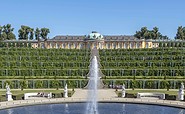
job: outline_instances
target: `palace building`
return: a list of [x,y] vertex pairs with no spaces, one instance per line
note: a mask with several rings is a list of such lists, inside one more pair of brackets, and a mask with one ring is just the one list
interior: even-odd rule
[[[139,39],[133,36],[119,35],[102,35],[99,33],[95,31],[94,31],[88,35],[75,36],[69,35],[71,36],[65,35],[67,36],[55,36],[54,38],[50,39],[43,41],[45,40],[36,41],[38,40],[17,40],[11,41],[13,40],[7,41],[3,41],[8,44],[9,43],[15,43],[15,47],[16,45],[17,47],[18,43],[24,43],[21,45],[28,45],[28,43],[31,44],[31,47],[36,48],[46,48],[48,49],[53,48],[72,49],[92,49],[96,47],[98,49],[128,49],[147,48],[155,48],[159,47],[159,42],[160,44],[161,40],[154,40],[148,39],[150,40]],[[168,42],[169,40],[165,41]]]

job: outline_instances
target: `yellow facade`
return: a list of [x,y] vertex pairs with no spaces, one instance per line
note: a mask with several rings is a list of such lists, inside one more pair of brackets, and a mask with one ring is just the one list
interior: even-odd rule
[[55,36],[54,38],[46,40],[39,40],[41,41],[33,40],[25,40],[3,41],[8,44],[7,45],[8,47],[9,43],[15,43],[15,47],[19,47],[20,43],[23,43],[24,46],[26,42],[26,45],[31,44],[31,47],[34,48],[44,48],[48,49],[53,48],[59,49],[57,48],[66,49],[91,49],[95,48],[100,49],[130,49],[149,48],[154,48],[159,47],[159,41],[150,40],[138,39],[136,37],[132,36],[125,36],[121,35],[113,36],[104,36],[94,31],[95,32],[93,32],[87,36]]
[[[47,49],[54,48],[59,49],[57,48],[66,49],[91,49],[95,48],[100,49],[131,49],[148,48],[154,48],[159,47],[159,43],[154,43],[151,41],[147,41],[143,40],[141,41],[121,41],[123,42],[119,41],[120,42],[115,41],[105,42],[101,41],[87,42],[73,42],[75,41],[69,42],[58,41],[56,42],[49,42],[47,41],[43,42],[39,42],[31,43],[33,48],[47,48]],[[39,46],[40,43],[40,47]]]

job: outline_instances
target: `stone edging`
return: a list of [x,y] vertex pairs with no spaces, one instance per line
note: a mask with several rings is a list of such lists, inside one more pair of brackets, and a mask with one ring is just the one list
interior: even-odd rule
[[[58,98],[56,99],[44,99],[28,100],[22,100],[12,101],[0,102],[0,110],[10,108],[25,106],[37,105],[44,104],[50,104],[67,103],[72,103],[76,102],[78,103],[83,102],[87,102],[87,100],[86,99],[78,98]],[[98,102],[107,103],[129,103],[144,104],[155,105],[168,106],[172,107],[181,108],[185,109],[185,102],[181,101],[162,100],[154,99],[141,99],[125,98],[101,98],[103,99],[98,99]]]

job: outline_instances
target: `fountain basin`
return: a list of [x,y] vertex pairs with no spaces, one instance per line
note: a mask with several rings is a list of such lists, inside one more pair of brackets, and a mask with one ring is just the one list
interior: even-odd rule
[[[183,114],[185,113],[185,109],[179,108],[170,107],[164,106],[151,105],[141,104],[120,103],[98,103],[98,108],[99,114],[144,114],[142,113],[149,114]],[[13,108],[2,110],[0,110],[0,114],[85,114],[85,111],[86,103],[64,103],[62,104],[52,104],[42,105],[28,106]]]

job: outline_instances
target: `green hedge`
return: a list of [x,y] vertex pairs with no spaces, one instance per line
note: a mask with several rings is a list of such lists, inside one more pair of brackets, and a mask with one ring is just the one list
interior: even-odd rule
[[13,100],[24,100],[24,94],[19,94],[17,95],[12,95]]
[[5,95],[1,95],[0,98],[0,102],[6,101],[6,96]]
[[[64,97],[64,93],[52,93],[52,96],[55,98],[60,98]],[[74,93],[74,91],[70,91],[69,93],[68,91],[68,97],[72,97],[72,96]]]
[[181,82],[185,83],[185,81],[179,80],[103,80],[103,82],[106,86],[113,85],[123,85],[123,83],[124,83],[127,89],[135,89],[133,88],[142,89],[178,89],[180,86]]
[[[33,89],[37,88],[35,89],[50,88],[54,88],[58,89],[60,88],[64,88],[64,87],[67,82],[68,88],[83,88],[87,85],[88,81],[87,79],[79,79],[81,80],[75,79],[71,79],[73,80],[68,79],[62,80],[55,79],[53,80],[8,80],[0,81],[0,89],[5,88],[6,83],[8,83],[9,84],[11,89],[21,89],[22,86],[24,90],[25,89]],[[2,86],[3,84],[3,88]]]

